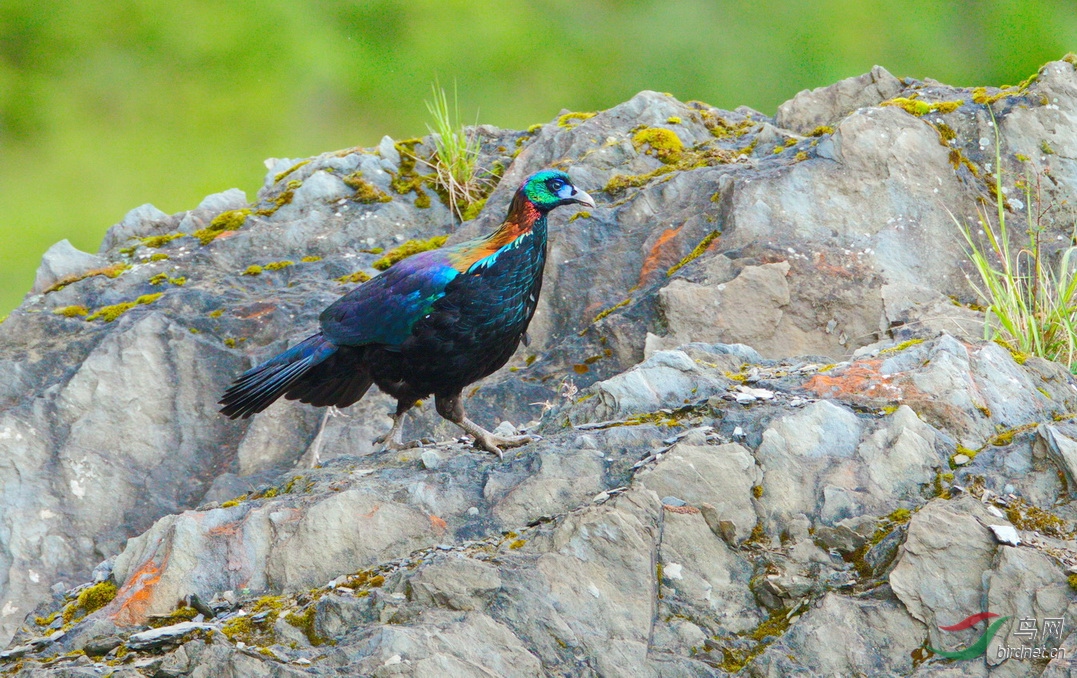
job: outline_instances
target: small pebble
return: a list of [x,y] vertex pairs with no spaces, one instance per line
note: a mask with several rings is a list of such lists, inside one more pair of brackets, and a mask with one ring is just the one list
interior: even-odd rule
[[670,496],[666,496],[661,499],[662,504],[667,506],[678,507],[684,506],[688,503],[683,500],[676,497]]
[[519,433],[512,423],[507,421],[502,421],[492,432],[494,436],[511,437],[519,435]]
[[421,456],[421,460],[424,467],[428,470],[435,470],[442,464],[442,457],[434,450],[425,450]]
[[1016,529],[1010,525],[991,525],[989,526],[998,542],[1004,544],[1015,546],[1019,545],[1021,541]]
[[957,466],[963,466],[968,464],[971,460],[970,456],[963,454],[956,454],[953,458],[953,463]]

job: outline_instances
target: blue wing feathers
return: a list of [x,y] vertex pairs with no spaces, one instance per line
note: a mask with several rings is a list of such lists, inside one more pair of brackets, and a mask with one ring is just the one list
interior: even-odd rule
[[421,253],[402,261],[349,293],[327,308],[320,316],[322,332],[331,341],[339,345],[358,346],[368,344],[381,344],[391,347],[400,346],[410,335],[414,324],[426,314],[437,300],[444,296],[446,287],[459,273],[448,264],[445,254],[437,251]]

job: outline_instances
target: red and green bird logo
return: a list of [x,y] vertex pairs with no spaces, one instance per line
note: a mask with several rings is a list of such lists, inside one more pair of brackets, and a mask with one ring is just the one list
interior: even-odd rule
[[[999,618],[990,624],[981,636],[973,643],[964,649],[957,651],[944,651],[927,646],[931,652],[943,657],[956,660],[963,660],[972,659],[985,654],[988,646],[1000,628],[1010,617],[1006,616]],[[938,627],[943,631],[952,632],[965,630],[982,621],[999,616],[998,614],[989,612],[982,612],[970,616],[954,625]]]

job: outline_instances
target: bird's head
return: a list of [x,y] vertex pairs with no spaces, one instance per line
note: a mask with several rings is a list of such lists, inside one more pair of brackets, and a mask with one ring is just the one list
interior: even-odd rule
[[519,189],[519,193],[534,205],[539,210],[544,213],[562,205],[571,204],[579,204],[594,208],[596,203],[587,193],[575,187],[567,174],[563,171],[550,169],[537,172],[526,179]]

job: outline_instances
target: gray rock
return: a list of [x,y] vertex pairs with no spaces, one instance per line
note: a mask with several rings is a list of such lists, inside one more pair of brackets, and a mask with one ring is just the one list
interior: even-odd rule
[[501,587],[501,581],[497,568],[475,560],[459,558],[450,558],[420,569],[409,582],[412,590],[412,597],[416,602],[444,607],[454,610],[467,610],[482,609],[494,597]]
[[[126,585],[117,600],[139,597],[139,614],[167,614],[177,600],[194,593],[209,600],[216,592],[241,588],[291,590],[321,584],[338,575],[359,570],[368,565],[402,555],[436,541],[436,527],[425,513],[403,504],[383,500],[358,488],[323,496],[318,502],[301,511],[287,502],[272,501],[258,505],[249,502],[230,508],[214,509],[203,514],[189,513],[163,518],[152,529],[131,541],[115,561],[116,580]],[[143,579],[144,572],[156,572],[155,578]]]
[[[821,516],[825,511],[831,523],[848,516],[844,514],[849,506],[860,506],[856,498],[859,483],[850,483],[848,471],[860,440],[863,424],[855,414],[828,401],[821,401],[808,405],[802,410],[773,421],[763,433],[762,442],[754,456],[763,470],[761,507],[769,519],[781,523],[798,514]],[[850,487],[828,484],[827,478],[837,482]],[[821,495],[817,489],[821,487],[825,490]]]
[[624,373],[593,385],[588,393],[590,397],[574,408],[571,415],[575,423],[607,420],[656,411],[664,407],[678,408],[691,401],[702,399],[725,390],[726,380],[718,375],[706,372],[683,351],[663,350],[652,354],[648,359]]
[[99,250],[99,254],[104,254],[133,238],[143,237],[157,234],[170,225],[174,225],[171,217],[150,204],[145,204],[128,212],[120,223],[113,226],[106,232]]
[[45,253],[37,270],[31,293],[39,294],[57,282],[66,278],[73,278],[92,270],[103,268],[107,265],[107,260],[101,257],[78,250],[65,238],[49,248]]
[[246,476],[281,467],[291,467],[314,440],[322,417],[319,409],[309,407],[295,401],[282,400],[272,405],[253,419],[239,444],[237,455],[240,475]]
[[791,100],[779,105],[775,119],[778,126],[791,129],[805,135],[818,126],[833,124],[858,108],[873,106],[898,95],[903,88],[902,83],[881,66],[874,66],[869,73],[845,79],[833,85],[800,92]]
[[542,675],[541,663],[508,628],[481,612],[427,612],[414,625],[381,625],[359,648],[358,655],[350,660],[346,668],[357,675],[422,677],[427,676],[501,676],[520,678]]
[[110,635],[92,639],[85,644],[82,648],[88,656],[102,656],[124,643],[124,639],[117,635]]
[[716,511],[718,519],[731,521],[738,541],[745,540],[755,526],[756,516],[752,501],[752,488],[760,482],[762,476],[749,451],[741,445],[697,446],[678,444],[670,450],[654,468],[639,475],[642,485],[660,495],[677,493],[680,499],[695,507],[705,503],[710,504]]
[[678,278],[659,291],[658,297],[661,310],[669,329],[669,335],[662,338],[662,344],[670,348],[691,341],[750,345],[767,357],[779,357],[807,353],[816,349],[794,341],[788,334],[779,332],[784,307],[790,302],[789,286],[786,277],[790,269],[788,262],[745,267],[735,279],[720,285],[696,284]]
[[935,500],[914,515],[909,523],[907,537],[888,580],[895,594],[913,617],[927,625],[932,643],[975,640],[966,631],[962,637],[952,633],[944,640],[938,627],[956,624],[970,615],[982,611],[983,581],[998,548],[991,533],[979,520],[988,521],[990,515],[978,501],[967,496],[951,501]]
[[424,450],[421,455],[421,459],[424,467],[428,470],[436,470],[441,464],[441,457],[435,450]]
[[588,501],[605,487],[605,476],[601,454],[591,450],[572,449],[555,451],[549,450],[538,453],[527,475],[521,478],[492,472],[483,489],[484,497],[494,504],[493,510],[496,517],[505,525],[521,525],[541,517],[556,514],[566,505],[578,506]]
[[931,482],[937,469],[944,461],[935,450],[936,436],[934,429],[920,419],[910,407],[903,405],[891,416],[886,427],[880,429],[866,439],[858,448],[857,453],[864,461],[867,468],[867,474],[880,497],[889,502],[912,499],[918,495],[921,487]]
[[1071,498],[1077,494],[1077,442],[1065,435],[1056,427],[1049,424],[1041,424],[1037,432],[1046,443],[1048,452],[1052,460],[1065,475],[1070,491]]
[[717,627],[732,633],[749,631],[761,622],[762,616],[748,585],[753,573],[751,564],[713,534],[699,513],[685,514],[669,514],[665,517],[660,555],[662,566],[662,585],[663,600],[668,604],[673,599],[698,611],[699,618],[704,618]]
[[853,598],[827,593],[818,604],[793,624],[787,635],[768,649],[751,668],[749,675],[775,677],[793,675],[833,676],[844,675],[910,675],[914,669],[912,654],[924,641],[926,630],[896,602]]
[[891,531],[877,543],[873,545],[864,553],[863,561],[873,575],[878,576],[884,574],[888,566],[892,564],[905,540],[906,530],[904,526],[899,526]]
[[836,550],[843,554],[851,554],[861,547],[867,540],[861,535],[844,525],[833,527],[823,525],[815,529],[815,536],[826,548]]
[[214,625],[197,622],[183,622],[176,624],[133,634],[127,638],[126,644],[131,649],[136,651],[160,647],[177,641],[193,631],[200,630],[212,630],[216,628]]

